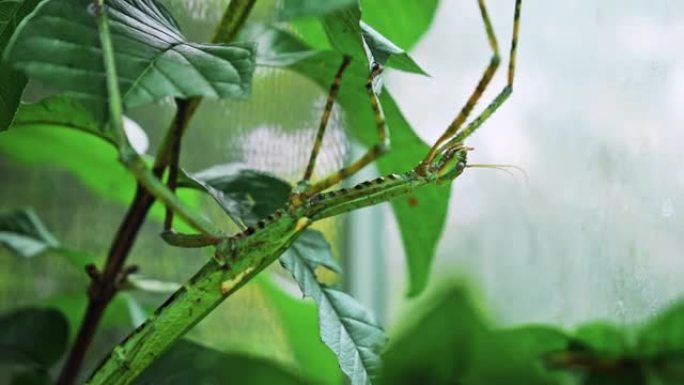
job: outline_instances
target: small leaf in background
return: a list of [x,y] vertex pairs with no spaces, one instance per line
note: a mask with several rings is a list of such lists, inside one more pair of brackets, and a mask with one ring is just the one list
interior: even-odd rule
[[637,344],[637,350],[642,355],[648,357],[656,357],[664,353],[680,352],[684,350],[684,302],[680,302],[675,304],[660,314],[655,318],[646,324],[638,331]]
[[512,385],[559,385],[563,375],[546,370],[542,364],[542,358],[546,353],[563,349],[567,346],[567,338],[563,332],[552,327],[531,326],[512,329],[496,330],[491,328],[473,302],[468,292],[463,287],[451,287],[431,298],[419,316],[413,310],[403,322],[407,325],[393,341],[383,356],[382,384],[395,385],[423,383],[427,384]]
[[427,75],[427,73],[411,58],[407,52],[396,45],[367,24],[361,21],[361,29],[364,40],[368,46],[375,61],[382,65],[386,66],[406,72]]
[[187,340],[180,340],[141,374],[133,383],[137,385],[158,384],[175,385],[198,384],[229,384],[252,385],[304,385],[308,383],[302,379],[271,362],[233,353],[226,353],[211,349]]
[[33,10],[40,0],[0,0],[0,131],[7,129],[12,122],[15,113],[20,103],[22,94],[27,80],[20,72],[12,70],[9,65],[2,60],[3,53],[10,39],[19,23]]
[[0,212],[0,246],[6,247],[17,255],[24,257],[33,257],[48,251],[51,251],[64,257],[80,273],[86,265],[93,262],[94,258],[87,254],[61,245],[47,229],[38,216],[32,209],[15,209],[15,210]]
[[280,20],[291,20],[297,18],[315,16],[320,16],[325,14],[353,4],[358,4],[358,0],[328,0],[324,1],[318,0],[284,0],[278,15]]
[[19,255],[26,257],[32,257],[44,252],[51,248],[59,247],[59,243],[54,237],[45,227],[36,214],[32,209],[18,209],[9,211],[0,212],[0,245],[4,246]]
[[612,324],[604,322],[595,322],[586,324],[577,328],[572,337],[572,343],[580,349],[586,349],[599,355],[610,357],[618,357],[629,354],[630,350],[627,344],[627,339],[624,331]]
[[567,348],[568,340],[564,333],[556,328],[541,326],[526,326],[512,329],[494,330],[487,334],[482,340],[478,341],[469,369],[464,382],[474,385],[506,384],[515,385],[565,385],[568,374],[550,370],[544,366],[543,358],[548,354]]
[[66,351],[69,331],[67,321],[58,310],[24,309],[0,316],[0,363],[7,364],[16,364],[47,369],[57,362]]
[[380,383],[390,385],[435,384],[455,384],[460,382],[472,364],[477,347],[489,330],[487,324],[463,288],[454,287],[432,297],[425,310],[412,313],[403,321],[406,325],[399,336],[392,337],[390,346],[383,355],[383,367]]
[[253,225],[260,219],[265,217],[282,207],[287,202],[291,189],[290,184],[276,177],[264,172],[242,168],[233,164],[213,167],[191,175],[185,174],[179,181],[179,186],[202,190],[208,193],[224,210],[234,221],[238,218],[248,225]]
[[[379,373],[380,367],[379,353],[386,341],[384,333],[367,310],[352,297],[347,294],[319,283],[316,278],[315,269],[319,266],[336,266],[329,245],[315,241],[301,246],[296,243],[280,258],[281,263],[294,277],[304,295],[312,298],[318,304],[320,336],[323,341],[336,354],[341,369],[349,378],[352,385],[369,385]],[[308,235],[307,239],[311,240],[319,236]]]
[[[106,2],[115,53],[117,74],[124,104],[128,108],[158,101],[167,96],[184,98],[203,96],[219,98],[244,97],[249,93],[254,67],[254,48],[248,44],[200,44],[187,41],[169,13],[159,2],[151,0],[114,0]],[[101,123],[107,116],[107,94],[104,65],[101,56],[101,43],[97,32],[96,19],[88,11],[89,0],[48,0],[28,18],[9,43],[5,56],[10,64],[28,75],[61,89],[88,108]]]

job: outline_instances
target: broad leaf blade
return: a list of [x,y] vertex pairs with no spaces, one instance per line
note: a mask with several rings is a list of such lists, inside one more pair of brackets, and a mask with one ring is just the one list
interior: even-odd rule
[[72,129],[95,135],[96,136],[114,144],[114,139],[109,135],[101,131],[97,122],[90,112],[74,100],[70,98],[62,96],[55,96],[46,98],[37,103],[27,104],[22,104],[11,127],[22,128],[26,128],[46,126],[55,126]]
[[66,320],[60,312],[53,310],[24,309],[0,317],[0,363],[33,366],[46,369],[55,364],[66,350],[68,337],[68,325]]
[[29,209],[18,209],[15,210],[0,212],[0,245],[4,246],[19,255],[26,257],[32,257],[44,252],[51,248],[57,247],[59,243],[49,231],[45,227],[33,210]]
[[429,28],[435,15],[440,0],[423,0],[417,1],[395,0],[361,0],[363,12],[363,20],[370,24],[381,33],[386,36],[399,46],[408,49],[412,49]]
[[325,16],[321,20],[331,46],[337,51],[347,56],[366,61],[366,56],[363,44],[362,32],[360,27],[361,11],[357,3]]
[[382,330],[367,310],[347,294],[324,285],[318,282],[314,271],[317,266],[336,266],[328,244],[317,247],[303,247],[295,243],[280,259],[282,265],[291,272],[304,295],[313,298],[318,305],[320,333],[323,341],[336,355],[341,368],[351,381],[352,385],[363,385],[370,384],[373,378],[378,375],[380,368],[379,352],[386,342],[386,338]]
[[[118,162],[118,152],[106,133],[96,131],[99,124],[83,107],[65,97],[47,98],[36,105],[22,105],[18,113],[12,130],[3,133],[0,142],[0,154],[22,166],[45,167],[49,169],[62,169],[70,172],[86,187],[102,198],[129,205],[136,188],[135,178]],[[201,196],[197,191],[181,190],[177,195],[190,207],[198,207]],[[150,217],[157,220],[164,219],[165,207],[156,202],[150,213]],[[192,228],[181,221],[176,221],[173,227],[182,232],[191,232]],[[83,135],[84,131],[95,135]],[[53,103],[55,108],[47,107]]]
[[[156,101],[169,96],[184,98],[203,96],[222,98],[247,96],[254,68],[253,49],[249,44],[216,45],[192,43],[185,39],[175,22],[161,4],[153,0],[114,0],[106,2],[116,59],[117,72],[125,106],[132,107]],[[95,19],[87,10],[91,0],[46,0],[27,20],[11,41],[6,54],[9,63],[27,74],[66,91],[67,95],[80,100],[101,122],[107,118],[107,93],[101,47]]]
[[279,13],[279,18],[282,20],[291,20],[297,18],[312,16],[318,16],[326,14],[352,4],[358,4],[358,0],[328,0],[324,1],[318,0],[285,0]]
[[185,173],[179,181],[179,186],[197,189],[207,192],[224,210],[235,222],[238,218],[248,225],[253,225],[260,219],[265,217],[280,208],[287,202],[291,189],[289,183],[267,173],[255,170],[246,169],[233,165],[221,165],[204,170],[192,175]]
[[9,65],[2,60],[3,53],[10,39],[19,23],[36,7],[40,0],[0,0],[0,131],[7,129],[11,123],[19,106],[22,94],[27,80],[20,72],[12,70]]
[[134,381],[135,385],[158,384],[176,385],[197,384],[233,384],[256,385],[276,384],[283,385],[303,385],[308,383],[293,374],[271,362],[233,353],[224,353],[187,340],[181,340],[157,360]]

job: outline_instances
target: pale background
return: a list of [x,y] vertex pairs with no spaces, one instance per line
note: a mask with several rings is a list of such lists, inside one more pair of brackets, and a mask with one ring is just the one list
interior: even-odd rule
[[[550,322],[567,325],[598,318],[627,322],[642,319],[684,294],[684,240],[683,236],[684,152],[684,53],[680,48],[684,38],[684,3],[676,1],[527,1],[523,5],[517,76],[513,97],[467,143],[477,149],[469,156],[473,163],[511,163],[524,169],[528,177],[481,169],[470,169],[454,183],[447,227],[441,241],[433,272],[446,280],[465,275],[480,286],[490,308],[503,323]],[[433,26],[412,53],[433,77],[424,78],[394,73],[389,78],[388,84],[409,120],[425,141],[432,142],[448,124],[474,86],[490,56],[476,2],[442,0]],[[399,313],[405,274],[396,226],[390,225],[382,241],[389,264],[390,320]],[[514,1],[490,1],[490,11],[502,50],[508,51]],[[505,69],[498,74],[487,98],[498,92],[505,82]],[[394,223],[391,213],[385,212],[389,223]]]

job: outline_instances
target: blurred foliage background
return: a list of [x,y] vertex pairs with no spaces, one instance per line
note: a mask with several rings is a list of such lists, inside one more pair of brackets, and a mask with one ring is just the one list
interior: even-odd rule
[[[674,48],[684,37],[684,5],[674,1],[580,1],[569,3],[527,1],[524,5],[516,86],[512,99],[469,141],[472,162],[513,164],[525,170],[526,176],[470,168],[453,186],[446,228],[438,249],[429,293],[444,293],[441,282],[464,279],[475,287],[475,305],[463,305],[461,291],[448,292],[434,307],[453,310],[433,335],[448,336],[455,321],[471,332],[450,337],[454,345],[468,346],[467,338],[488,339],[488,327],[548,322],[570,328],[597,318],[621,325],[639,324],[679,298],[684,288],[679,272],[684,271],[681,202],[684,180],[682,163],[684,56]],[[60,132],[40,137],[0,137],[0,209],[34,207],[57,237],[101,262],[133,192],[133,182],[113,160],[115,155],[104,145],[77,133]],[[294,182],[303,170],[326,93],[310,80],[290,70],[258,68],[249,101],[204,101],[184,142],[183,167],[198,171],[213,164],[238,162]],[[430,144],[446,126],[475,85],[489,54],[475,1],[426,1],[422,13],[409,8],[410,20],[399,17],[403,1],[364,0],[364,19],[411,53],[430,78],[389,71],[385,83],[416,132]],[[189,334],[190,339],[229,353],[246,352],[256,359],[270,359],[316,383],[342,383],[333,355],[319,342],[314,305],[300,301],[296,290],[276,267],[233,297]],[[417,308],[433,308],[407,299],[407,276],[401,238],[388,204],[321,224],[337,255],[348,266],[345,287],[373,309],[401,350],[420,350],[404,337],[420,320],[413,316]],[[28,305],[53,305],[67,312],[72,337],[85,304],[86,276],[53,254],[22,260],[0,249],[0,311]],[[159,223],[148,220],[130,258],[147,277],[179,283],[207,259],[206,252],[174,249],[158,241]],[[121,295],[109,310],[95,349],[103,353],[167,295],[135,291]],[[227,1],[166,0],[190,40],[207,41]],[[342,110],[336,108],[318,169],[321,175],[336,169],[359,150],[344,130]],[[174,111],[171,101],[132,111],[127,115],[146,130],[152,154]],[[508,47],[512,2],[490,3],[490,10],[502,47]],[[274,1],[259,1],[249,21],[251,27],[273,17]],[[458,352],[459,357],[482,357],[505,350],[497,343],[478,352]],[[88,167],[78,176],[68,170],[73,159],[90,159]],[[40,84],[32,84],[25,97],[28,101],[46,93]],[[485,99],[492,97],[504,80],[501,74]],[[471,307],[489,309],[489,316],[472,315]],[[402,364],[402,357],[388,355],[389,367]],[[195,195],[196,205],[214,206]],[[100,359],[93,354],[90,368]],[[86,189],[105,180],[98,189]]]

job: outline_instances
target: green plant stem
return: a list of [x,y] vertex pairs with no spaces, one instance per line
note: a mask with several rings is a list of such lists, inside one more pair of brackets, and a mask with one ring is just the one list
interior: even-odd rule
[[222,18],[215,32],[212,40],[216,43],[226,42],[230,42],[234,40],[244,24],[252,9],[257,0],[232,0]]
[[[155,198],[139,182],[133,200],[116,233],[107,256],[104,268],[99,280],[91,282],[88,292],[88,304],[73,346],[58,378],[57,385],[71,385],[75,383],[90,345],[106,308],[118,290],[117,283],[121,276],[127,258]],[[190,120],[198,108],[201,98],[192,98],[185,103],[179,104],[177,113],[164,138],[154,162],[152,173],[156,178],[160,178],[173,158],[172,152],[174,139],[180,140],[187,128]],[[236,0],[225,10],[221,23],[214,37],[213,42],[230,42],[244,23],[255,0],[244,1]],[[240,12],[233,13],[233,3],[243,3]],[[104,6],[104,0],[98,0],[96,4],[101,10]],[[123,122],[112,122],[113,127],[123,127]],[[104,22],[108,29],[106,18],[99,18],[98,23]],[[126,138],[116,137],[117,143],[121,143]],[[179,131],[175,131],[173,127],[180,127]],[[122,129],[118,134],[124,134]]]

